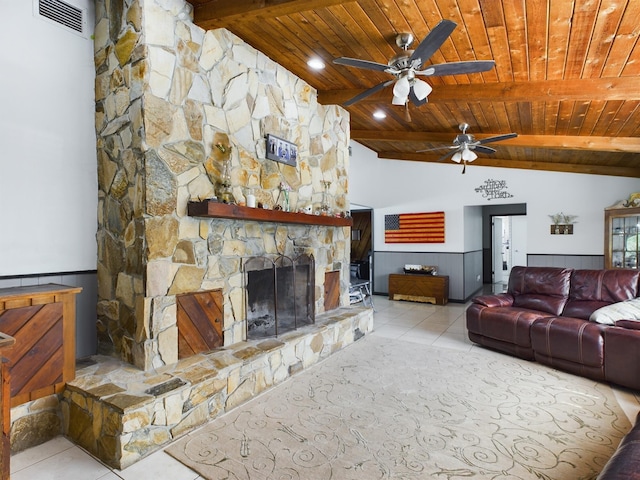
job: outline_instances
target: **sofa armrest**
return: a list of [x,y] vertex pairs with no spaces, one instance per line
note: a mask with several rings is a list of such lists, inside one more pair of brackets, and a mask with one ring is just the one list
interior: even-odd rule
[[505,307],[512,306],[514,301],[514,297],[510,294],[506,293],[501,293],[503,294],[485,295],[472,298],[472,302],[486,307]]
[[640,323],[639,321],[629,320],[619,320],[615,322],[615,326],[631,330],[640,330]]
[[636,328],[624,328],[620,326],[608,326],[603,330],[604,336],[604,357],[605,377],[607,381],[636,390],[640,390],[640,347],[640,330],[631,320],[619,321],[619,323],[626,322]]

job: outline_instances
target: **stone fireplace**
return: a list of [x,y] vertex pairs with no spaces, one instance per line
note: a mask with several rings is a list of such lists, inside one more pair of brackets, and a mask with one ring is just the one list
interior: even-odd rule
[[[183,0],[96,0],[95,85],[98,168],[98,338],[100,355],[76,366],[76,376],[52,402],[35,401],[20,407],[22,417],[16,425],[31,426],[33,416],[41,414],[48,427],[49,418],[61,416],[63,434],[114,468],[124,468],[179,437],[332,354],[373,330],[372,310],[348,305],[350,221],[332,214],[347,211],[349,116],[341,107],[318,105],[314,89],[225,30],[203,31],[191,22],[191,6]],[[296,329],[273,337],[247,340],[247,319],[251,316],[245,300],[245,260],[253,258],[313,259],[313,263],[279,261],[282,271],[296,275],[294,283],[274,286],[302,300],[294,305]],[[298,145],[297,165],[293,166],[265,159],[265,136],[270,133]],[[241,204],[250,188],[262,209],[211,202],[225,162],[230,166],[230,187],[236,203]],[[201,342],[190,342],[179,328],[204,311],[214,331],[203,331]],[[285,184],[294,213],[275,209]],[[328,213],[327,217],[303,214],[299,210]],[[285,302],[276,294],[274,302],[280,306]],[[42,429],[34,436],[43,441]],[[307,290],[297,292],[301,282]]]
[[[96,2],[95,62],[96,66],[96,124],[99,168],[98,283],[98,328],[100,353],[114,355],[146,371],[178,362],[177,295],[220,289],[223,300],[222,334],[225,347],[246,340],[246,312],[243,293],[242,259],[258,256],[314,257],[312,308],[317,313],[324,313],[324,273],[340,271],[340,305],[348,305],[349,254],[350,242],[349,229],[342,225],[322,225],[227,217],[191,216],[187,205],[213,197],[225,161],[230,165],[231,188],[236,202],[243,203],[249,187],[267,212],[275,208],[283,185],[287,187],[292,210],[310,208],[315,211],[328,202],[331,214],[347,211],[349,116],[341,107],[318,105],[314,89],[226,30],[204,31],[191,22],[191,5],[183,1],[140,0],[120,2]],[[298,161],[296,167],[266,159],[265,136],[271,133],[298,145]]]

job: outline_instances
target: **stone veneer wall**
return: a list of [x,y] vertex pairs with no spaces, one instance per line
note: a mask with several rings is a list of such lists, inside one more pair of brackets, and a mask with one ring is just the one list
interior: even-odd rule
[[64,420],[64,435],[114,468],[125,468],[200,426],[228,412],[270,388],[279,384],[353,343],[373,330],[373,312],[370,308],[348,306],[319,315],[316,323],[285,334],[278,338],[242,342],[210,352],[201,353],[156,370],[143,371],[114,359],[101,359],[95,364],[80,368],[76,379],[68,383],[60,402]]
[[[187,201],[211,197],[222,165],[217,143],[231,147],[232,178],[235,198],[243,199],[243,187],[254,187],[258,201],[273,207],[282,181],[292,186],[291,199],[294,208],[321,203],[325,181],[331,182],[329,196],[334,209],[348,211],[347,190],[349,114],[339,107],[318,105],[314,89],[226,30],[204,31],[192,23],[190,5],[183,0],[97,0],[95,38],[96,93],[96,119],[99,189],[98,240],[98,328],[100,353],[113,354],[145,370],[177,362],[176,294],[213,289],[223,289],[225,317],[224,327],[225,346],[243,340],[244,307],[242,297],[241,258],[248,255],[312,253],[316,260],[316,312],[323,312],[324,272],[340,269],[342,282],[341,305],[348,304],[349,229],[190,218],[186,213]],[[299,145],[298,167],[266,160],[264,137],[268,132]]]

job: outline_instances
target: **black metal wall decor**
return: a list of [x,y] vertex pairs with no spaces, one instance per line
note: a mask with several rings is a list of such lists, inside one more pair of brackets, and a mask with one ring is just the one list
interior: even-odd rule
[[475,191],[482,194],[482,197],[487,199],[489,201],[495,199],[500,199],[511,198],[515,196],[507,191],[507,185],[505,180],[501,180],[487,179],[484,184],[480,186],[475,188]]

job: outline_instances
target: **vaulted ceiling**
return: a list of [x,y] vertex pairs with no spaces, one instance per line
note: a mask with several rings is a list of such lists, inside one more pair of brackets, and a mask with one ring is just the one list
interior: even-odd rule
[[[474,165],[634,177],[640,177],[640,0],[393,0],[189,0],[194,7],[194,22],[205,29],[224,27],[317,89],[320,104],[341,104],[364,91],[394,77],[386,72],[360,69],[332,63],[336,57],[352,57],[384,64],[400,51],[395,42],[397,34],[407,32],[415,36],[414,48],[443,19],[453,20],[458,26],[424,65],[473,60],[495,60],[495,67],[484,73],[422,77],[434,88],[425,105],[408,107],[409,121],[404,106],[393,106],[391,85],[346,108],[351,114],[351,138],[376,152],[380,158],[438,162],[444,151],[415,152],[451,143],[459,132],[458,125],[466,122],[477,139],[516,131],[518,137],[490,145],[498,151],[491,155],[480,154]],[[308,59],[321,58],[327,67],[319,72],[308,67]],[[387,117],[378,121],[372,113],[383,109]]]

